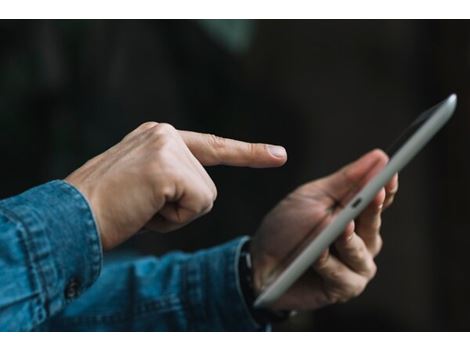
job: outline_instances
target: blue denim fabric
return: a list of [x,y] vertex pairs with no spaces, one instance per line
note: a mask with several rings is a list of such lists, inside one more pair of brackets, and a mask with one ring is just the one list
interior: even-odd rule
[[98,233],[93,216],[87,202],[78,190],[63,181],[52,181],[17,196],[0,201],[0,331],[84,330],[89,331],[140,331],[144,330],[171,331],[250,331],[267,329],[255,323],[245,303],[239,286],[238,269],[238,260],[240,249],[246,238],[239,238],[220,246],[190,254],[174,252],[160,258],[150,257],[133,257],[105,259],[102,266],[102,251]]

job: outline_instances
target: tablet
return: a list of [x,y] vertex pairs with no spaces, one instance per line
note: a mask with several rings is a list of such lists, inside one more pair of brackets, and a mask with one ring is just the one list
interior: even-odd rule
[[395,173],[399,172],[430,140],[448,121],[455,110],[457,102],[456,94],[452,94],[448,98],[421,114],[399,137],[389,150],[385,151],[391,159],[383,169],[363,186],[361,190],[355,191],[342,210],[338,212],[331,222],[317,234],[311,234],[290,253],[285,256],[274,269],[263,284],[261,292],[254,303],[255,307],[264,307],[274,302],[283,295],[286,291],[317,259],[324,250],[330,246],[345,229],[348,223],[358,216],[374,198],[381,188],[387,184]]

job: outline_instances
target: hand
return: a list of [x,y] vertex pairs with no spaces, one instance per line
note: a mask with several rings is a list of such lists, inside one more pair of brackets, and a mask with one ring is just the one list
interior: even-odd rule
[[98,225],[102,243],[104,249],[110,249],[124,241],[144,227],[161,232],[172,231],[185,225],[210,211],[217,196],[216,187],[203,166],[224,164],[234,166],[263,167],[275,167],[283,165],[288,157],[283,147],[261,144],[253,144],[223,138],[211,135],[185,131],[178,131],[168,124],[152,122],[143,124],[129,134],[119,143],[91,160],[70,175],[65,180],[76,187],[88,200]]
[[[304,239],[308,236],[314,236],[331,221],[334,216],[351,197],[362,186],[386,164],[388,158],[381,150],[374,150],[330,176],[305,184],[286,197],[265,217],[252,242],[251,249],[253,263],[255,292],[259,293],[264,282],[274,267]],[[379,252],[382,246],[382,240],[379,233],[381,222],[381,212],[393,202],[393,198],[398,188],[398,178],[396,174],[385,188],[380,191],[370,205],[353,221],[348,225],[343,235],[338,238],[334,244],[334,254],[327,249],[308,271],[274,304],[269,308],[284,310],[305,310],[316,309],[329,304],[346,301],[360,294],[376,272],[374,258]]]

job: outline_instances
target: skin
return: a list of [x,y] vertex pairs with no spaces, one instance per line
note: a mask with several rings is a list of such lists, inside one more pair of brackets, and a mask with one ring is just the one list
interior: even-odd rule
[[[269,275],[279,262],[299,243],[308,236],[312,238],[333,219],[354,193],[384,166],[389,159],[381,150],[374,150],[328,177],[326,177],[303,185],[283,199],[263,220],[252,242],[251,250],[253,262],[255,290],[259,293]],[[398,177],[396,174],[392,179],[376,196],[369,206],[353,221],[348,225],[345,231],[333,245],[334,253],[327,249],[314,264],[271,308],[275,309],[304,310],[314,310],[333,303],[345,302],[359,295],[374,276],[377,270],[374,259],[382,248],[382,239],[380,235],[381,217],[382,211],[391,204],[398,189]]]
[[[118,144],[92,159],[64,179],[77,188],[89,202],[98,226],[103,249],[112,249],[144,228],[159,232],[169,232],[186,225],[210,211],[217,196],[216,187],[203,166],[225,165],[240,167],[280,167],[288,160],[284,147],[258,143],[253,144],[200,133],[178,130],[166,123],[149,122],[143,124],[129,134]],[[383,151],[375,150],[331,176],[303,185],[283,200],[265,217],[253,240],[251,250],[254,266],[255,289],[259,291],[264,280],[276,263],[294,244],[312,231],[328,221],[339,208],[334,206],[343,200],[352,186],[360,186],[388,161]],[[374,275],[376,270],[373,259],[382,247],[379,233],[381,211],[392,202],[398,186],[397,176],[376,197],[373,203],[349,226],[342,237],[335,244],[336,254],[325,252],[312,269],[277,302],[273,305],[272,309],[315,309],[328,304],[345,301],[359,294]]]
[[185,131],[178,131],[170,125],[165,123],[148,122],[143,124],[126,136],[122,141],[103,153],[92,159],[68,176],[65,180],[76,187],[83,194],[90,204],[99,228],[103,250],[109,250],[123,242],[143,228],[159,232],[168,232],[178,229],[210,211],[217,196],[217,189],[203,166],[221,165],[259,167],[274,167],[283,165],[288,158],[284,148],[270,145],[245,143],[212,135]]

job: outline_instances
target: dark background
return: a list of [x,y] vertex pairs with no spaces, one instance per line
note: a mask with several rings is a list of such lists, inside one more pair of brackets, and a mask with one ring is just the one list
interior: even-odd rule
[[290,159],[282,169],[259,170],[213,167],[208,170],[220,190],[213,212],[180,231],[164,235],[148,234],[136,238],[126,245],[150,253],[160,254],[175,248],[190,250],[215,245],[241,234],[253,234],[264,214],[287,193],[300,184],[331,172],[374,147],[387,147],[397,134],[421,111],[455,91],[459,97],[459,106],[453,120],[401,174],[399,194],[394,205],[384,216],[384,250],[378,258],[379,273],[362,296],[349,303],[299,315],[289,323],[276,328],[283,330],[470,330],[470,262],[469,166],[470,128],[470,22],[464,21],[323,21],[0,21],[0,150],[2,154],[0,196],[6,197],[53,178],[63,178],[89,158],[105,150],[142,122],[151,120],[168,122],[179,128],[213,133],[228,137],[285,145]]

